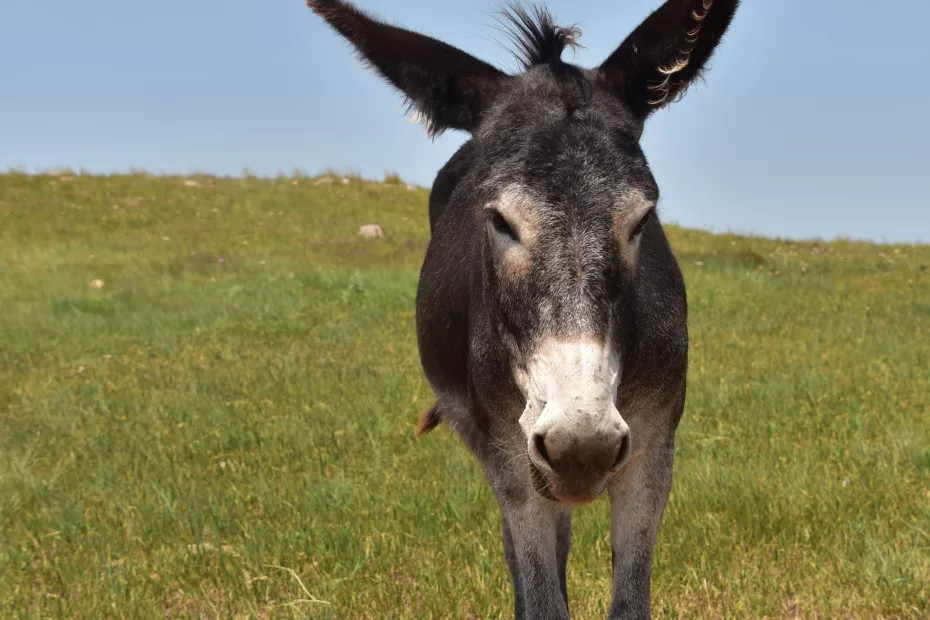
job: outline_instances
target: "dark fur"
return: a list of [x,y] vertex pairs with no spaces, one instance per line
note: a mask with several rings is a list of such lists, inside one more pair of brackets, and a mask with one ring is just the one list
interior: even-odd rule
[[542,7],[537,7],[531,10],[518,5],[511,5],[502,15],[504,31],[514,44],[516,56],[526,71],[536,65],[561,63],[563,53],[567,47],[576,47],[581,33],[577,27],[562,28],[555,24],[550,13]]
[[[638,260],[631,264],[623,260],[627,239],[619,238],[615,222],[642,200],[657,201],[659,192],[638,141],[649,113],[678,98],[701,73],[732,19],[739,0],[668,0],[639,26],[601,66],[587,70],[562,61],[561,55],[580,36],[576,28],[558,28],[546,10],[529,11],[514,7],[504,16],[525,71],[513,77],[440,41],[376,21],[344,0],[309,0],[307,4],[348,40],[368,63],[407,97],[434,135],[451,128],[468,131],[472,136],[437,174],[429,202],[431,236],[417,292],[417,335],[422,365],[437,400],[423,415],[416,433],[420,436],[445,420],[479,459],[502,507],[507,560],[515,583],[516,616],[567,618],[564,571],[570,545],[567,514],[537,478],[520,453],[526,443],[518,422],[527,400],[514,378],[543,339],[597,339],[612,343],[623,364],[616,406],[633,429],[636,455],[610,486],[615,533],[613,617],[648,617],[652,546],[671,483],[674,435],[683,410],[688,360],[687,300],[682,276],[657,216],[647,221],[639,245]],[[482,209],[512,187],[522,188],[530,198],[537,230],[530,263],[520,277],[509,276]],[[632,523],[630,514],[650,517],[641,523]]]
[[421,414],[415,433],[418,438],[428,433],[438,426],[442,422],[442,418],[438,408],[438,403],[435,403]]

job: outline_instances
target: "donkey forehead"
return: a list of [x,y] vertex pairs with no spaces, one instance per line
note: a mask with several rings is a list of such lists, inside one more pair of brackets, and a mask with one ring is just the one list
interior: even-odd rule
[[627,184],[604,184],[599,188],[586,187],[584,183],[573,184],[574,191],[559,190],[545,191],[560,184],[556,179],[537,185],[522,183],[511,183],[494,193],[495,199],[483,207],[493,207],[509,218],[513,218],[522,230],[528,228],[534,241],[556,241],[570,235],[579,241],[580,235],[592,242],[598,237],[603,241],[614,236],[629,220],[643,215],[657,203],[655,193]]
[[526,131],[524,135],[500,140],[498,149],[486,148],[479,175],[480,194],[488,202],[495,202],[506,215],[531,215],[542,225],[602,224],[623,216],[625,212],[639,212],[654,206],[659,197],[659,190],[639,146],[622,135],[618,136],[595,127],[585,126],[584,120],[569,120],[560,127],[539,126]]
[[481,146],[481,185],[491,193],[500,193],[510,186],[521,185],[532,189],[536,200],[553,206],[572,204],[623,206],[623,194],[638,191],[654,201],[658,198],[658,189],[639,144],[639,128],[612,99],[584,85],[564,85],[565,80],[543,74],[543,80],[530,75],[519,79],[531,79],[528,86],[515,85],[490,111],[475,137]]
[[535,128],[561,125],[569,116],[604,130],[625,132],[638,137],[642,129],[642,121],[636,119],[630,114],[629,110],[603,87],[593,72],[571,65],[562,63],[558,65],[542,65],[531,68],[524,74],[510,78],[502,87],[501,91],[483,115],[483,121],[478,133],[485,136],[491,135],[529,133]]
[[639,206],[642,202],[657,203],[659,190],[644,158],[615,149],[612,145],[596,144],[604,136],[593,136],[587,140],[575,141],[557,134],[550,136],[534,136],[521,145],[510,144],[511,153],[499,156],[485,155],[477,177],[481,196],[488,202],[505,202],[517,209],[531,208],[535,212],[567,217],[583,216],[587,218],[610,217],[617,211]]

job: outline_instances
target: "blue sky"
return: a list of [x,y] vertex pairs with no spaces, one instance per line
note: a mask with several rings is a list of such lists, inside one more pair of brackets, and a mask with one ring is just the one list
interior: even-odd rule
[[[424,186],[467,136],[453,131],[432,142],[402,115],[402,99],[357,63],[344,44],[298,0],[88,0],[5,2],[0,7],[0,169],[19,166],[31,170],[68,166],[100,173],[142,168],[152,172],[241,174],[246,168],[268,175],[300,169],[313,173],[332,166],[379,178],[388,170],[397,170],[404,179]],[[930,4],[924,0],[745,0],[729,34],[714,60],[705,84],[699,84],[679,103],[651,117],[642,144],[664,195],[660,206],[666,220],[694,227],[796,238],[854,237],[882,241],[930,241],[930,36]],[[492,26],[496,0],[359,0],[360,5],[388,18],[450,42],[507,70],[515,66]],[[597,65],[660,0],[552,0],[547,4],[561,23],[579,23],[585,48],[564,57],[586,66]]]

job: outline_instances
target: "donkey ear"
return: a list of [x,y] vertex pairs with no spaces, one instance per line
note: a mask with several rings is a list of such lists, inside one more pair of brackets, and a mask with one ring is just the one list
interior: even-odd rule
[[704,67],[723,37],[734,16],[740,0],[668,0],[644,21],[599,68],[600,78],[614,94],[624,101],[638,118],[643,120],[653,111],[683,96],[688,87],[701,76]]
[[349,41],[367,65],[375,68],[380,75],[404,94],[415,119],[425,123],[428,135],[435,136],[447,129],[474,130],[479,124],[482,114],[490,105],[508,76],[492,66],[452,46],[424,35],[380,22],[345,0],[307,0],[306,5]]

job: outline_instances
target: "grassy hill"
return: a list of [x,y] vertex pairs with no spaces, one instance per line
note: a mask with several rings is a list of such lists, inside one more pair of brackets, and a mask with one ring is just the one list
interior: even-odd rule
[[[412,435],[417,413],[431,401],[416,355],[413,304],[419,264],[427,241],[426,190],[338,177],[261,179],[157,178],[143,175],[96,177],[0,175],[0,617],[139,617],[487,618],[511,616],[511,589],[502,555],[497,506],[470,454],[444,429],[418,441]],[[692,344],[688,407],[678,435],[675,484],[656,548],[653,594],[656,617],[928,617],[930,599],[930,247],[803,243],[714,235],[668,227],[689,286]],[[609,509],[604,501],[577,513],[568,589],[574,618],[605,617],[610,591]],[[366,241],[356,235],[361,224],[380,224],[384,238]]]

